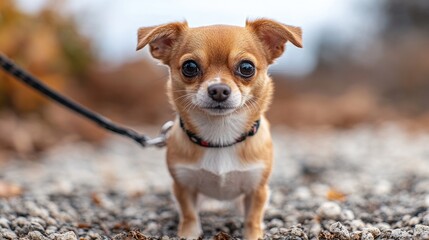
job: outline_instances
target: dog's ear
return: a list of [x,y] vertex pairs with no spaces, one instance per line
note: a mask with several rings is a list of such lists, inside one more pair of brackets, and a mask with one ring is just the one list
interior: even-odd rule
[[152,27],[147,27],[139,28],[138,33],[137,50],[141,49],[149,43],[151,53],[153,57],[159,59],[165,63],[167,63],[170,57],[171,51],[173,45],[177,39],[188,27],[187,22],[176,22]]
[[258,19],[253,21],[247,20],[246,23],[246,27],[257,36],[264,46],[267,55],[267,59],[270,64],[273,60],[281,56],[285,49],[285,44],[288,40],[297,47],[302,48],[302,32],[301,28],[282,24],[278,22],[272,20],[266,19]]

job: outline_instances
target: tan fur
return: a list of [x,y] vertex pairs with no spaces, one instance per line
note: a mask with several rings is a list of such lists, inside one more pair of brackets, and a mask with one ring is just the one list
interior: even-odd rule
[[[167,160],[168,168],[174,181],[173,191],[180,209],[180,224],[178,230],[179,237],[196,238],[201,234],[201,230],[196,205],[196,199],[200,191],[215,188],[215,196],[222,198],[222,191],[234,197],[238,190],[243,188],[245,211],[245,221],[244,238],[253,240],[263,237],[262,224],[264,209],[269,197],[268,182],[272,167],[273,151],[268,122],[264,116],[272,97],[273,85],[267,74],[268,65],[283,53],[286,41],[290,41],[298,47],[302,47],[301,32],[300,28],[284,25],[268,19],[259,19],[254,21],[246,21],[246,27],[225,26],[221,25],[195,28],[188,28],[187,23],[175,23],[139,29],[137,50],[150,44],[152,56],[159,59],[170,67],[171,77],[167,86],[170,102],[184,123],[187,129],[199,135],[205,130],[219,124],[232,131],[235,126],[233,120],[242,125],[241,133],[247,132],[256,120],[261,119],[261,124],[257,134],[226,149],[208,149],[192,143],[179,124],[178,118],[171,131],[167,143]],[[192,102],[197,93],[203,93],[212,81],[218,81],[228,85],[234,94],[241,97],[241,103],[233,112],[223,115],[214,115]],[[256,67],[256,74],[247,80],[236,74],[237,64],[243,60],[250,60]],[[195,60],[201,68],[201,74],[191,79],[184,77],[181,72],[181,65],[188,60]],[[218,152],[226,159],[216,159],[220,167],[224,165],[225,174],[217,173],[209,168],[198,170],[203,161],[212,161]],[[192,187],[193,182],[189,182],[183,174],[189,174],[198,179],[189,181],[204,181],[204,174],[210,175],[213,180],[208,183],[213,185]],[[231,184],[223,185],[218,181],[237,180],[237,177],[244,177],[242,186]],[[234,161],[234,164],[227,165],[223,160]],[[257,178],[256,185],[246,183]],[[224,132],[234,138],[233,132]],[[211,129],[215,131],[227,131],[223,129]]]

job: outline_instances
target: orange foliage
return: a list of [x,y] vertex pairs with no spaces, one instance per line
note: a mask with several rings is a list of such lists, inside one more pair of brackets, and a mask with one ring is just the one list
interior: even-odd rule
[[[75,78],[87,74],[91,63],[94,59],[88,40],[80,35],[73,20],[60,15],[54,11],[54,6],[47,6],[40,12],[34,15],[27,14],[18,9],[14,0],[2,0],[0,4],[0,49],[2,53],[15,60],[17,63],[55,89],[64,90],[65,86]],[[46,105],[47,101],[37,93],[8,76],[4,73],[0,71],[0,108],[9,107],[18,112],[33,112],[39,110]]]

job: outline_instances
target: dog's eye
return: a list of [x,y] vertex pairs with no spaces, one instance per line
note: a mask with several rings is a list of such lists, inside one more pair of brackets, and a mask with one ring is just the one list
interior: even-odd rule
[[187,60],[189,61],[185,61],[182,66],[182,74],[186,77],[191,78],[196,76],[199,75],[200,71],[198,64],[195,61],[191,60]]
[[250,61],[246,60],[244,60],[240,62],[236,71],[237,71],[237,74],[244,78],[248,78],[252,77],[255,73],[255,68],[254,64]]

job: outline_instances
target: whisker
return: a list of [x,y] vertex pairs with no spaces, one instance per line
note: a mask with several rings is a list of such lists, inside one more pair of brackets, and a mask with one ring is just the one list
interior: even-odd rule
[[175,101],[188,97],[193,96],[193,94],[187,94],[180,96],[174,99],[174,101]]

